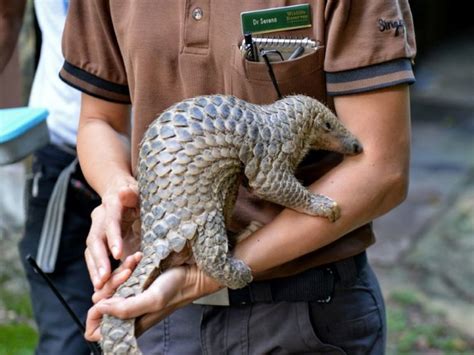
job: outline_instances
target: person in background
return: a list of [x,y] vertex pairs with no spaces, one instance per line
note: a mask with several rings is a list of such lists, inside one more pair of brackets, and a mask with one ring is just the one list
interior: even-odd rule
[[[91,354],[80,330],[72,320],[42,278],[34,272],[25,260],[26,255],[32,255],[59,290],[76,314],[84,321],[88,310],[92,304],[93,287],[89,279],[84,259],[85,241],[91,221],[90,216],[91,212],[101,201],[86,182],[77,163],[75,150],[80,103],[80,92],[62,82],[57,74],[64,60],[61,53],[61,39],[68,7],[68,1],[60,0],[38,0],[33,3],[41,34],[41,52],[29,99],[28,106],[45,108],[50,112],[47,120],[51,143],[33,153],[32,174],[26,185],[27,207],[24,235],[19,245],[20,253],[30,288],[30,295],[35,321],[38,327],[39,339],[36,349],[36,354]],[[26,0],[0,0],[0,73],[8,61],[15,46],[22,23]]]
[[[20,253],[30,288],[30,297],[39,334],[39,339],[36,349],[36,354],[90,354],[90,350],[80,330],[41,277],[35,273],[25,259],[29,255],[33,256],[79,318],[85,323],[87,312],[92,305],[91,298],[94,290],[88,274],[84,257],[86,237],[91,224],[91,213],[100,202],[100,198],[87,183],[77,162],[76,143],[80,106],[80,92],[61,81],[58,72],[64,60],[61,51],[61,39],[69,4],[69,0],[35,0],[34,7],[41,35],[40,55],[29,99],[28,106],[46,108],[49,112],[47,120],[51,143],[33,153],[31,178],[26,183],[27,208],[24,235],[19,245]],[[22,23],[26,0],[0,0],[0,73],[4,69],[15,47]],[[122,266],[114,271],[120,280],[128,276],[130,270],[139,260],[139,255],[134,254],[123,260]],[[148,345],[145,336],[142,340],[142,348],[147,349]]]

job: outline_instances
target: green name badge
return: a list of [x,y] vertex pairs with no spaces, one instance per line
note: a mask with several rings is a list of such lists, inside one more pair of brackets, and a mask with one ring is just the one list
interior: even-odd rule
[[251,33],[255,34],[302,28],[311,27],[311,19],[310,4],[300,4],[302,5],[297,5],[274,8],[253,11],[241,12],[241,22],[243,34],[247,33]]

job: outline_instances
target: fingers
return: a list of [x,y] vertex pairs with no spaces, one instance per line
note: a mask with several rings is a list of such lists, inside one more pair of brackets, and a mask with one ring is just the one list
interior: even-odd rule
[[100,328],[101,321],[104,314],[108,314],[121,319],[126,319],[138,317],[144,313],[141,309],[145,308],[149,309],[154,300],[150,297],[138,297],[125,298],[116,297],[100,301],[89,310],[87,315],[85,337],[89,341],[97,341],[101,339]]
[[106,210],[105,221],[105,231],[108,247],[111,252],[113,257],[117,260],[121,259],[122,253],[122,245],[121,226],[123,207],[118,196],[114,195],[113,196],[109,196],[103,199],[103,204]]
[[129,181],[126,185],[105,195],[100,206],[95,209],[91,215],[92,221],[91,228],[87,240],[87,248],[85,254],[85,258],[91,279],[96,290],[101,289],[111,274],[111,268],[109,260],[109,252],[117,260],[123,257],[124,250],[122,234],[130,229],[131,223],[137,219],[138,215],[138,191],[137,184]]
[[90,278],[94,287],[94,289],[98,289],[102,286],[101,283],[102,283],[101,278],[99,275],[98,269],[96,264],[92,256],[91,255],[90,249],[86,248],[84,255]]
[[[137,324],[137,334],[139,335],[151,326],[171,313],[176,309],[183,306],[204,295],[217,291],[220,287],[218,283],[211,278],[204,275],[195,265],[192,266],[183,266],[170,269],[161,274],[150,286],[147,290],[136,296],[125,298],[114,297],[107,299],[101,299],[89,312],[87,322],[87,339],[96,340],[101,337],[97,329],[100,325],[100,320],[103,314],[108,314],[121,319],[140,318]],[[136,260],[127,260],[127,265],[133,264]],[[117,272],[117,279],[124,276]],[[115,279],[114,275],[110,282]],[[106,289],[104,285],[104,293]]]
[[108,281],[104,285],[101,289],[95,292],[92,297],[92,300],[95,304],[104,299],[111,297],[115,292],[118,287],[130,277],[132,270],[126,269],[120,272],[116,273],[114,272]]
[[154,299],[153,295],[145,291],[145,292],[133,297],[125,298],[115,297],[96,303],[97,310],[103,314],[108,314],[121,319],[135,318],[147,313],[154,312],[161,307],[163,303],[158,299]]
[[107,242],[114,258],[118,260],[123,257],[123,252],[122,231],[131,227],[131,223],[137,219],[139,214],[138,209],[138,188],[136,184],[130,184],[129,184],[120,188],[117,194],[113,194],[104,198],[103,203],[105,205],[107,213],[106,216],[106,232]]
[[100,301],[94,307],[103,314],[109,314],[118,318],[124,319],[133,318],[149,313],[155,312],[169,306],[174,306],[181,297],[180,291],[186,278],[186,269],[182,267],[178,267],[166,271],[162,274],[152,283],[148,289],[137,295],[126,299],[115,297]]
[[130,269],[132,272],[138,264],[142,258],[143,254],[141,252],[137,252],[127,257],[118,269]]
[[[158,313],[153,316],[144,318],[145,329],[152,325],[153,320],[157,319],[161,319],[172,311],[171,306],[166,312],[164,308],[168,306],[168,301],[173,298],[184,280],[182,268],[177,268],[176,271],[168,272],[165,278],[160,281],[157,285],[153,282],[152,286],[137,296],[126,298],[114,297],[107,299],[102,299],[89,310],[86,323],[86,327],[85,338],[91,341],[97,341],[101,338],[99,327],[103,315],[108,314],[122,319],[135,318],[150,313]],[[135,256],[131,258],[127,258],[124,264],[130,266],[137,262]],[[127,270],[125,269],[117,274],[117,279],[124,276],[119,274]],[[167,285],[171,290],[165,291],[163,285]],[[104,287],[103,293],[105,295],[107,286]],[[160,280],[159,276],[155,281]],[[111,280],[108,284],[112,284]],[[112,279],[116,280],[113,276]]]
[[[113,295],[119,285],[126,281],[138,264],[142,257],[142,253],[138,252],[129,256],[128,256],[120,266],[113,272],[111,277],[105,284],[101,290],[95,292],[92,298],[94,303],[100,302]],[[100,324],[104,313],[103,308],[93,306],[89,311],[87,316],[85,338],[89,341],[97,341],[101,339],[100,328]],[[115,299],[106,300],[112,303],[116,302],[121,302],[122,298],[113,298]]]
[[[98,341],[101,339],[100,326],[102,318],[104,314],[109,314],[117,316],[117,318],[120,313],[122,320],[134,317],[126,311],[119,311],[120,303],[125,300],[122,298],[113,298],[111,303],[105,304],[105,301],[99,303],[90,309],[87,316],[85,338],[89,341]],[[145,314],[141,316],[137,317],[135,328],[135,335],[138,337],[151,327],[172,313],[175,309],[175,307],[168,307],[158,311]]]
[[130,276],[133,271],[136,267],[141,259],[142,255],[140,252],[135,253],[135,254],[128,256],[120,266],[114,271],[109,279],[103,286],[103,287],[95,292],[92,297],[92,300],[95,304],[103,299],[111,297],[115,292],[119,286],[125,282]]
[[121,258],[123,244],[121,235],[120,222],[121,214],[117,206],[111,207],[106,211],[106,206],[102,205],[94,210],[91,216],[92,220],[91,228],[87,240],[87,247],[85,253],[85,257],[89,273],[95,289],[100,289],[110,276],[111,270],[109,259],[109,249],[115,258]]
[[103,315],[97,308],[98,307],[94,306],[89,309],[87,316],[86,325],[86,329],[84,334],[85,338],[89,341],[99,341],[101,338],[100,329],[100,325]]
[[100,288],[110,275],[110,263],[109,263],[107,247],[105,243],[105,234],[104,230],[105,220],[105,211],[102,205],[96,208],[95,208],[91,215],[92,221],[91,227],[87,239],[87,247],[85,251],[85,257],[90,277],[95,288]]

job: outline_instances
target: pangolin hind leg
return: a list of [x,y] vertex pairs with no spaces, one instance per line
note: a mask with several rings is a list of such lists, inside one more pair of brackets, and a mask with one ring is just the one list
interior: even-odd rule
[[214,210],[206,215],[207,217],[203,224],[198,227],[196,236],[192,244],[193,254],[196,262],[201,269],[224,285],[232,289],[242,288],[252,281],[252,276],[250,268],[242,261],[234,258],[229,254],[228,240],[223,215],[219,210]]

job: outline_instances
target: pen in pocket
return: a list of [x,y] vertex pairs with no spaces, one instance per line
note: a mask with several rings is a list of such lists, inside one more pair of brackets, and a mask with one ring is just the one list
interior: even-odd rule
[[253,38],[251,33],[246,33],[244,36],[244,40],[245,56],[247,60],[252,61],[258,62],[259,60],[259,56],[258,49]]
[[288,60],[291,60],[296,58],[302,55],[304,52],[305,51],[303,46],[298,46],[290,55],[288,58]]

